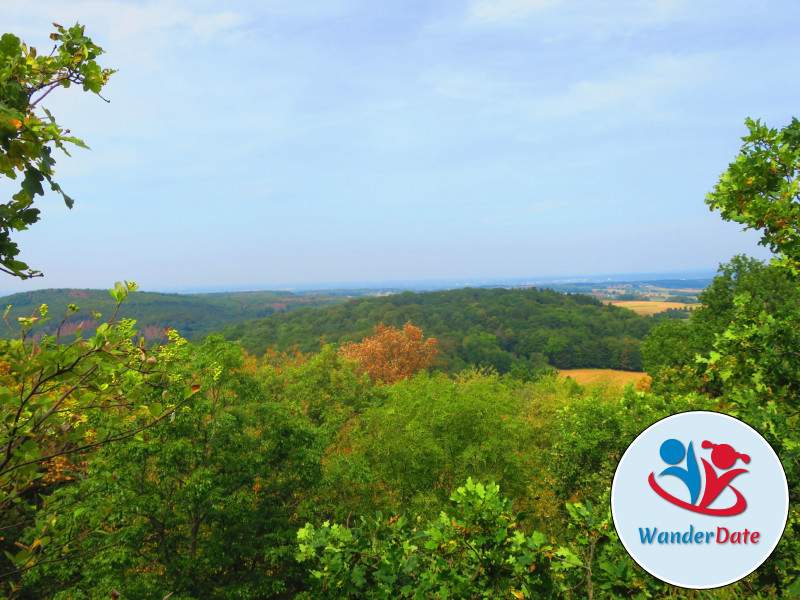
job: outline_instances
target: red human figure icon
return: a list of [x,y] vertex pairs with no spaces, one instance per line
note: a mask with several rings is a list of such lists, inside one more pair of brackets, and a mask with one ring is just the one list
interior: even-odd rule
[[[749,471],[740,468],[725,472],[718,476],[715,470],[705,459],[701,459],[704,467],[706,484],[704,494],[699,506],[704,508],[711,504],[736,476]],[[734,465],[739,458],[747,465],[750,461],[750,457],[746,454],[738,453],[729,444],[715,444],[706,440],[701,445],[703,449],[713,448],[711,455],[712,464],[720,469],[728,469]],[[730,485],[731,490],[736,494],[737,501],[730,514],[738,514],[746,508],[746,501],[739,491]]]

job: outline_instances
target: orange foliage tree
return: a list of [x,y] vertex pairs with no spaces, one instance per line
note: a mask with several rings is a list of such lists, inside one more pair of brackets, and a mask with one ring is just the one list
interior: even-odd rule
[[374,382],[392,383],[401,379],[405,379],[434,364],[437,353],[436,338],[423,339],[422,329],[413,326],[409,320],[401,331],[394,327],[381,323],[374,328],[374,335],[366,338],[359,343],[349,342],[339,348],[340,355],[345,359],[358,361],[362,371],[367,373]]

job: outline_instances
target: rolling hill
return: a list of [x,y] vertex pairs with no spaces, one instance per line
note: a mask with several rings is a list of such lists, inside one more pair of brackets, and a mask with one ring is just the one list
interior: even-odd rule
[[[122,305],[119,316],[136,320],[140,333],[147,339],[159,339],[167,326],[177,330],[184,337],[192,341],[202,340],[209,334],[233,323],[309,307],[325,306],[346,301],[351,297],[327,292],[309,292],[302,295],[281,291],[229,292],[198,294],[162,293],[135,291]],[[80,324],[85,332],[94,328],[93,311],[108,317],[115,311],[116,303],[106,290],[76,289],[46,289],[0,297],[0,306],[11,306],[6,318],[13,328],[19,317],[27,317],[42,304],[48,304],[51,321],[36,329],[39,334],[53,334],[70,304],[75,304],[81,310],[68,318],[61,333],[73,333]],[[0,329],[0,338],[11,338],[12,332],[4,324]]]
[[223,335],[228,339],[239,340],[248,351],[259,356],[272,346],[283,349],[298,345],[302,352],[318,351],[321,339],[335,343],[363,339],[378,323],[399,327],[409,320],[439,342],[438,369],[454,373],[469,365],[490,366],[503,373],[515,367],[534,372],[548,365],[560,368],[607,368],[638,371],[643,367],[638,346],[655,320],[615,306],[605,305],[593,296],[581,294],[563,294],[551,290],[494,288],[490,289],[465,289],[417,293],[410,292],[375,298],[357,298],[345,303],[314,310],[306,309],[244,322],[224,328]]

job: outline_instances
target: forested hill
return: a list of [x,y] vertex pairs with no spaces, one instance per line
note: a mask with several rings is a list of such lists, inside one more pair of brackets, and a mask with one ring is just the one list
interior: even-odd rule
[[249,352],[259,355],[274,345],[283,350],[297,344],[302,351],[317,351],[323,335],[327,342],[358,341],[371,333],[378,323],[399,327],[409,320],[427,335],[437,339],[439,351],[438,368],[447,372],[456,372],[471,364],[491,366],[503,374],[514,366],[535,372],[547,364],[560,368],[604,368],[642,370],[640,343],[654,321],[618,307],[604,305],[594,297],[581,294],[563,294],[550,290],[522,289],[466,289],[418,293],[409,292],[379,298],[357,298],[346,303],[315,310],[302,310],[238,324],[222,330],[227,339],[240,340]]
[[[137,291],[129,296],[121,307],[119,317],[136,319],[138,331],[148,339],[161,338],[167,326],[176,330],[184,337],[193,341],[202,341],[207,335],[233,323],[308,307],[318,307],[346,301],[350,297],[328,292],[312,292],[302,295],[280,291],[229,292],[194,294],[162,293]],[[68,304],[75,304],[81,310],[69,317],[61,331],[65,334],[73,333],[80,324],[85,333],[94,329],[93,310],[108,319],[117,306],[107,290],[75,289],[48,289],[15,294],[0,298],[1,308],[12,305],[6,320],[15,327],[18,317],[29,317],[35,309],[44,304],[48,304],[50,321],[36,328],[38,333],[53,334],[65,315]],[[0,328],[0,338],[11,338],[11,331],[3,324]]]

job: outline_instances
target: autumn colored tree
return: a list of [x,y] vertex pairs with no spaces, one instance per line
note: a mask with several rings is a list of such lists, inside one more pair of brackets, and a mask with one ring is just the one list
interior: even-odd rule
[[381,323],[374,328],[374,335],[366,338],[360,343],[350,342],[342,345],[339,350],[340,355],[349,360],[355,360],[360,364],[360,368],[374,381],[389,384],[402,379],[406,379],[434,364],[437,353],[436,338],[423,339],[423,334],[420,328],[413,326],[409,320],[401,330]]

